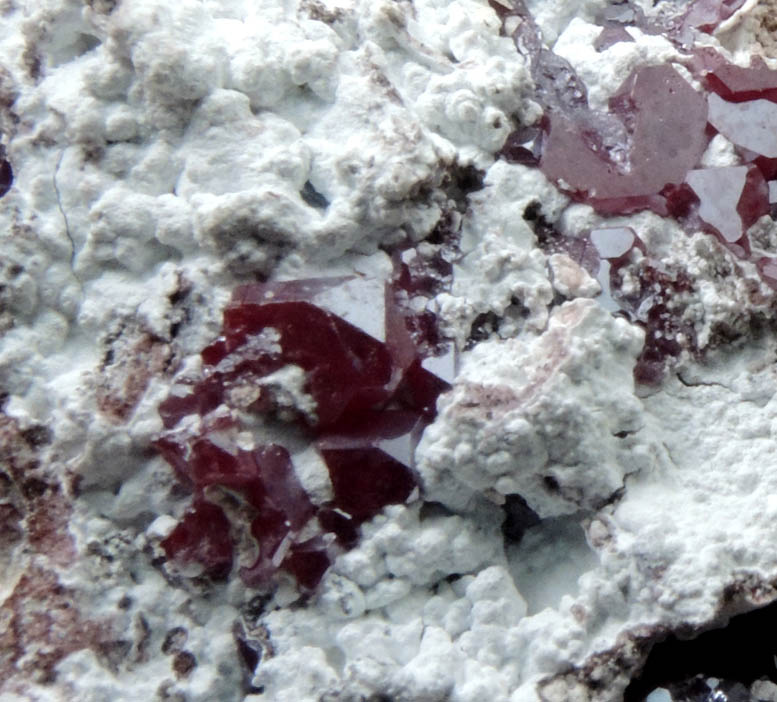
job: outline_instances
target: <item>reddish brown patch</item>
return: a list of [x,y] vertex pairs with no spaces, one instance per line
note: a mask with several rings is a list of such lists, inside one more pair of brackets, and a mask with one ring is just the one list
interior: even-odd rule
[[145,392],[152,376],[161,374],[172,364],[174,353],[171,345],[148,331],[125,326],[116,334],[108,339],[108,346],[104,360],[100,370],[101,374],[96,394],[98,408],[111,422],[120,423],[127,421]]
[[61,585],[55,573],[34,565],[21,577],[12,593],[0,607],[0,691],[32,681],[39,683],[52,682],[56,676],[55,666],[66,656],[78,650],[90,648],[98,652],[112,641],[106,624],[84,618],[75,603],[73,591]]
[[25,432],[20,429],[19,424],[16,420],[0,413],[0,463],[15,481],[20,482],[33,471],[39,467],[39,463],[36,445],[25,438]]
[[0,474],[0,554],[18,544],[25,538],[27,548],[36,553],[46,555],[59,565],[68,565],[75,556],[75,547],[68,529],[71,507],[53,470],[41,460],[41,455],[51,440],[51,430],[42,426],[33,426],[22,429],[16,420],[0,413],[0,464],[8,472]]
[[55,484],[50,494],[36,501],[29,514],[26,521],[28,543],[36,551],[47,555],[55,564],[64,566],[69,565],[75,557],[75,547],[73,538],[68,529],[71,507],[69,501],[62,495],[58,484]]

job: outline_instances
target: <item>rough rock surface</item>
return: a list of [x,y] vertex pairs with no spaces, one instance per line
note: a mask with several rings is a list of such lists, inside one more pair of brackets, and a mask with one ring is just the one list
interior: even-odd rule
[[[593,146],[613,121],[603,116],[630,74],[646,66],[693,94],[697,122],[703,123],[706,49],[718,51],[714,72],[749,67],[752,54],[775,57],[774,2],[723,3],[701,0],[668,31],[677,2],[633,3],[626,21],[612,19],[625,8],[599,1],[384,0],[0,0],[0,700],[11,702],[127,701],[224,702],[518,702],[620,699],[659,638],[694,635],[777,599],[777,385],[775,185],[777,170],[736,133],[742,117],[731,94],[708,98],[719,133],[693,134],[694,175],[636,202],[592,202],[559,175],[568,164],[558,157],[550,178],[538,167],[548,90],[538,69],[553,50],[570,83],[554,87],[575,104],[575,130],[588,119]],[[457,354],[425,357],[423,369],[454,380],[419,443],[381,448],[404,453],[418,483],[407,498],[361,523],[350,549],[337,551],[319,586],[303,592],[288,573],[257,589],[234,577],[209,577],[198,563],[176,563],[164,546],[192,504],[191,489],[154,448],[164,428],[159,406],[204,369],[200,353],[217,339],[234,289],[248,283],[345,276],[366,280],[360,303],[384,315],[382,291],[400,263],[417,272],[427,264],[448,282],[407,283],[402,302],[417,314],[416,337],[429,344],[430,317]],[[285,445],[299,483],[318,505],[331,501],[334,489],[320,451],[282,411],[269,418],[251,412],[252,395],[237,425],[190,417],[182,432],[206,420],[212,440],[246,451],[261,442]],[[207,485],[202,492],[237,527],[221,529],[243,559],[257,555],[250,510],[225,485]],[[274,392],[276,408],[316,416],[300,367],[286,366],[241,392]],[[709,175],[738,177],[739,189],[714,212],[696,204]],[[633,244],[620,256],[591,253],[592,230],[633,230]],[[635,382],[634,367],[649,346],[654,371],[652,384]],[[775,696],[767,680],[758,680],[750,694]]]

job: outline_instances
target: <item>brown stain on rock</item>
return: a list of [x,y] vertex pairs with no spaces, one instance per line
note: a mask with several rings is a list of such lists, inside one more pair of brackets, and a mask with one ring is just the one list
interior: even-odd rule
[[0,558],[9,556],[10,550],[23,542],[30,551],[47,557],[56,565],[68,566],[75,556],[75,546],[68,528],[71,511],[71,501],[64,491],[55,470],[43,457],[52,436],[51,430],[43,426],[22,427],[17,420],[0,413],[0,465],[4,470],[0,475]]
[[119,330],[106,339],[106,351],[100,368],[96,396],[98,409],[111,423],[120,424],[126,422],[131,416],[146,390],[153,375],[162,375],[171,365],[175,355],[172,345],[149,331],[131,322],[120,325]]
[[73,591],[62,585],[54,572],[39,566],[32,566],[22,575],[12,593],[0,606],[0,691],[7,690],[23,691],[26,682],[49,683],[55,681],[57,664],[66,656],[78,650],[89,648],[101,655],[104,649],[111,646],[113,638],[106,624],[86,618],[77,607]]

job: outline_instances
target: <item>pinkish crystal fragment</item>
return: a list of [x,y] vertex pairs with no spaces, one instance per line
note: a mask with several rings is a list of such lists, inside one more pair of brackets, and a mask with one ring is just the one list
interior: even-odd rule
[[267,497],[268,502],[275,508],[283,512],[291,528],[296,531],[302,528],[315,512],[315,508],[295,473],[289,453],[285,448],[274,444],[257,447],[251,454],[260,475]]
[[272,510],[284,515],[284,522],[293,530],[298,531],[315,514],[315,508],[297,477],[287,450],[274,444],[260,446],[252,451],[238,450],[231,453],[202,438],[193,445],[189,468],[196,490],[201,491],[208,486],[219,485],[242,494],[250,505],[261,511]]
[[708,119],[711,125],[736,145],[760,155],[770,158],[777,158],[777,103],[762,99],[758,99],[745,102],[729,102],[712,92],[708,98],[709,112]]
[[777,290],[777,258],[762,257],[755,261],[757,269],[764,283],[765,283],[774,290]]
[[629,132],[630,143],[620,143],[620,150],[603,148],[599,145],[609,141],[598,134],[589,135],[590,124],[558,114],[550,117],[550,132],[544,146],[541,168],[546,175],[595,206],[598,201],[606,200],[611,212],[614,199],[621,200],[624,207],[633,207],[629,199],[656,195],[669,184],[681,184],[688,170],[697,163],[706,145],[705,127],[707,115],[706,99],[698,93],[670,66],[641,67],[629,77],[611,101],[611,110],[622,119]]
[[769,187],[760,169],[753,166],[749,166],[742,196],[737,206],[737,210],[742,221],[743,231],[747,231],[759,218],[770,212]]
[[183,417],[194,414],[204,416],[218,407],[223,399],[222,384],[204,381],[196,385],[190,385],[185,388],[186,394],[171,394],[160,403],[158,410],[165,428],[169,429],[177,425]]
[[599,35],[594,42],[594,47],[598,53],[602,51],[619,42],[634,42],[633,38],[623,26],[616,25],[606,26],[601,30]]
[[258,547],[258,556],[252,565],[241,569],[240,574],[244,582],[251,586],[262,586],[268,583],[280,566],[289,548],[293,544],[290,528],[283,512],[269,508],[262,509],[251,524],[251,533],[255,540]]
[[202,494],[207,487],[217,485],[243,493],[250,504],[257,508],[263,504],[265,496],[264,488],[256,466],[247,452],[238,451],[236,455],[229,452],[207,439],[199,439],[191,446],[191,454],[187,463],[190,478],[194,484],[196,493]]
[[736,102],[747,101],[761,98],[777,102],[777,71],[768,67],[760,56],[752,56],[749,67],[744,67],[729,63],[718,54],[702,50],[698,53],[703,65],[710,71],[705,78],[708,88],[716,93],[726,100]]
[[587,90],[570,64],[545,46],[541,30],[532,16],[523,0],[510,0],[510,8],[496,0],[489,0],[490,5],[502,22],[502,32],[512,38],[519,53],[527,58],[536,91],[535,98],[548,110],[566,111],[587,108]]
[[192,508],[161,544],[169,559],[173,559],[185,564],[195,562],[204,566],[206,575],[214,579],[222,579],[228,576],[232,567],[233,555],[229,521],[220,507],[205,501],[201,500],[196,502]]
[[508,135],[507,139],[498,154],[508,162],[533,167],[539,165],[541,150],[541,130],[537,127],[521,127]]
[[708,33],[713,31],[722,22],[730,17],[743,5],[745,0],[695,0],[690,5],[683,19],[682,26],[686,28],[695,28]]

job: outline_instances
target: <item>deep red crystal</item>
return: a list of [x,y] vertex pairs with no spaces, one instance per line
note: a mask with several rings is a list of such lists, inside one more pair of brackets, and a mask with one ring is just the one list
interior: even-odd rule
[[334,534],[338,543],[345,549],[351,549],[357,544],[359,535],[358,524],[353,518],[341,511],[331,508],[324,508],[319,511],[317,517],[323,531]]
[[709,50],[701,56],[702,66],[708,70],[705,76],[705,83],[707,88],[724,99],[735,103],[758,99],[777,100],[777,71],[768,67],[760,56],[751,57],[749,68],[729,63],[718,54]]
[[294,576],[301,587],[311,590],[317,586],[331,563],[325,543],[319,535],[304,542],[298,543],[293,545],[281,564],[282,569],[290,573]]
[[[438,293],[450,284],[457,224],[449,217],[422,254],[409,250],[394,252],[395,274],[387,284],[351,277],[256,284],[239,287],[225,311],[221,337],[201,352],[205,371],[201,380],[180,379],[175,392],[159,406],[166,431],[154,445],[194,492],[196,504],[205,503],[205,491],[216,485],[237,495],[255,512],[249,529],[258,551],[251,565],[241,569],[240,575],[249,586],[268,586],[280,568],[292,574],[303,589],[314,588],[332,561],[332,548],[352,548],[358,540],[359,525],[388,505],[406,501],[416,486],[411,457],[423,427],[435,416],[437,396],[449,386],[456,361],[449,344],[437,331],[436,317],[429,311],[418,312],[409,302]],[[289,429],[312,438],[329,471],[335,499],[324,506],[314,504],[297,477],[289,452],[279,445],[262,445],[252,450],[229,448],[224,432],[242,428],[246,414],[265,414],[273,411],[272,395],[261,379],[291,363],[304,371],[304,390],[313,400],[315,408]],[[168,557],[188,559],[198,536],[189,519],[169,544]],[[199,417],[194,423],[180,421],[188,415]]]
[[204,566],[206,575],[214,579],[222,579],[227,577],[231,571],[233,560],[233,549],[230,537],[230,523],[221,508],[203,500],[197,500],[190,511],[186,513],[181,521],[161,544],[169,559],[174,559],[184,563],[197,562]]
[[411,469],[413,448],[425,424],[419,414],[405,410],[392,410],[365,416],[336,432],[327,435],[318,440],[317,446],[327,465],[334,490],[334,506],[349,515],[358,523],[375,516],[385,505],[401,503],[407,500],[415,486],[415,479]]

